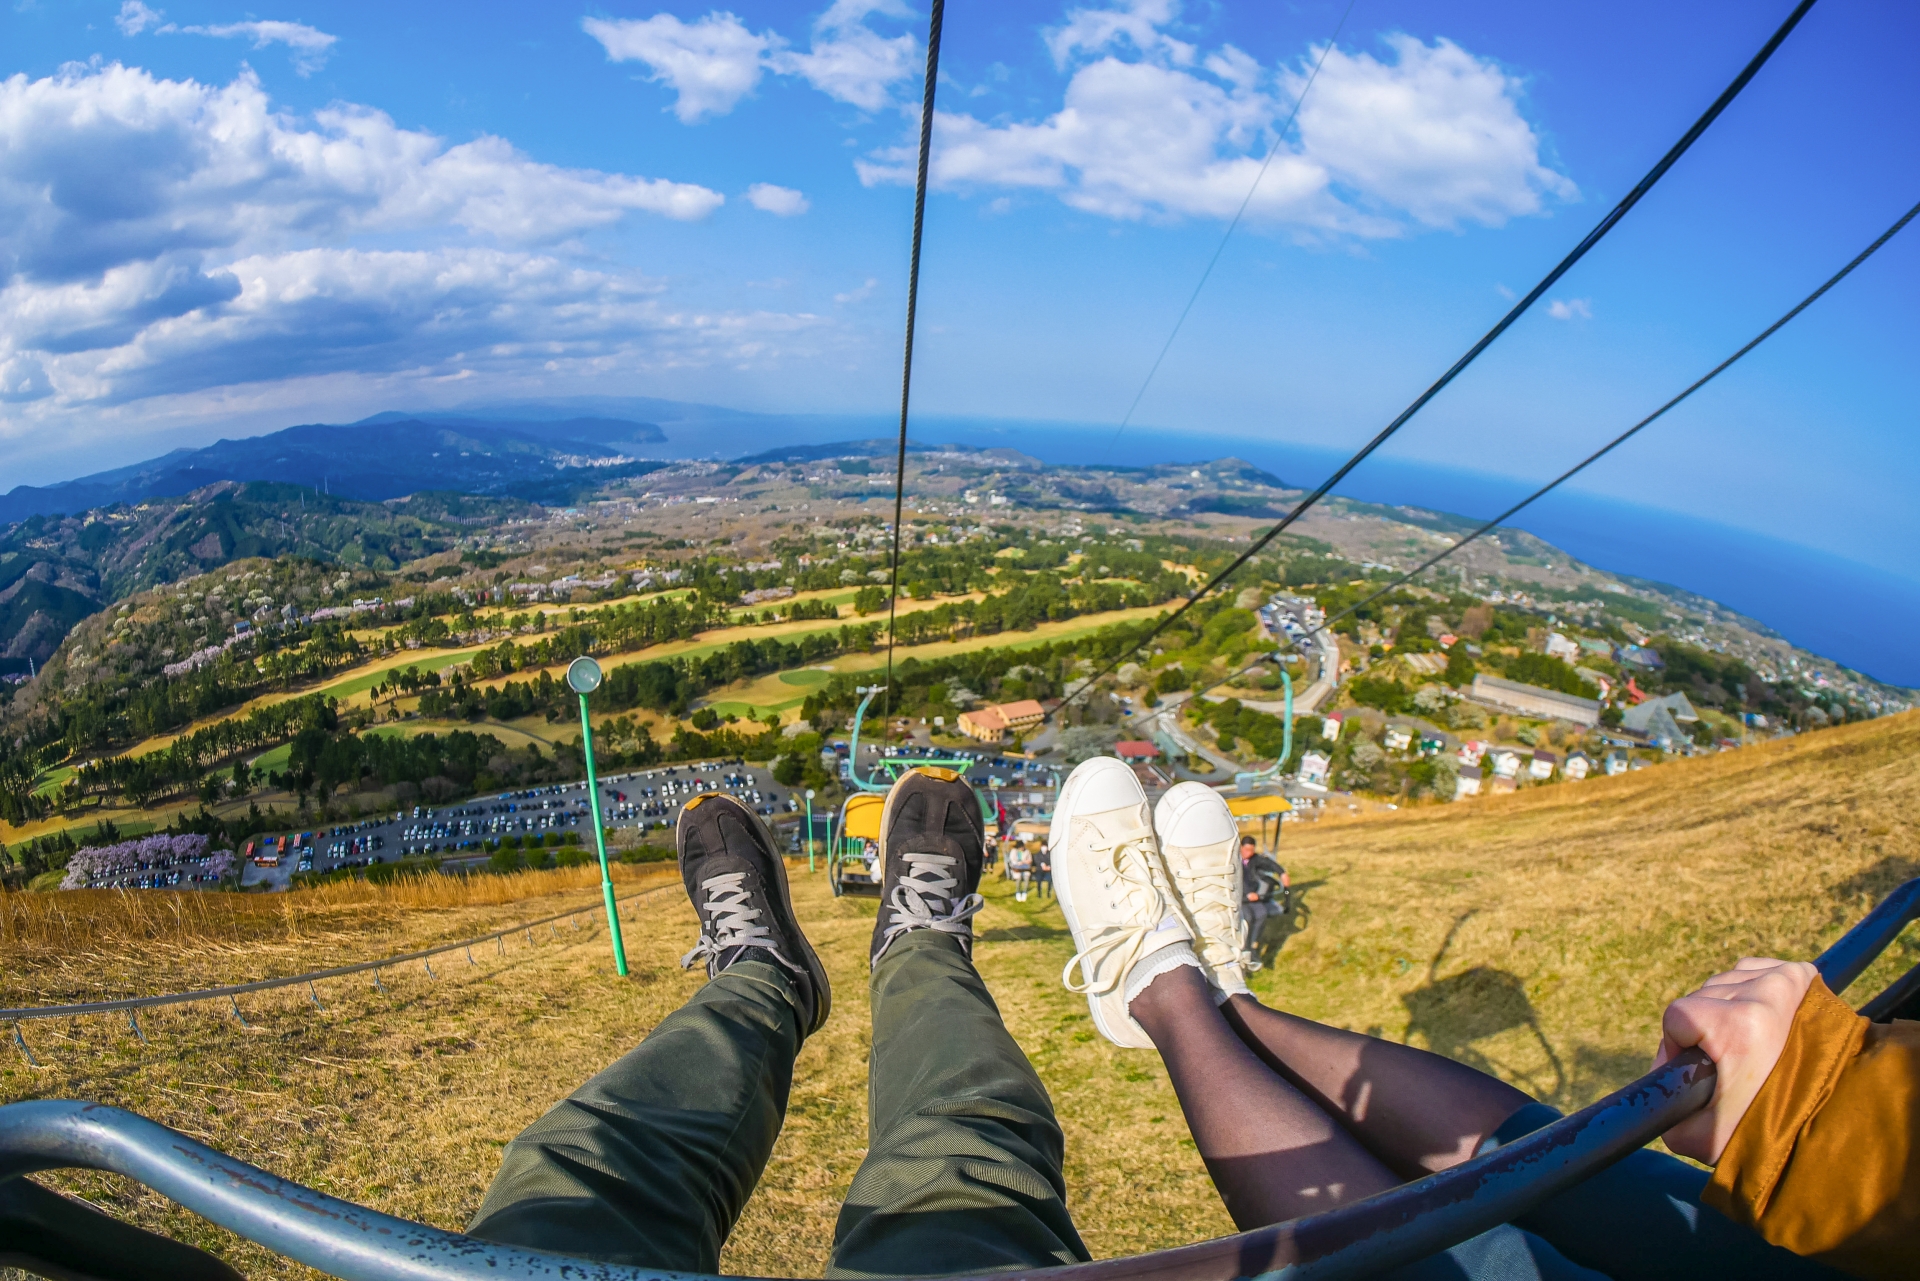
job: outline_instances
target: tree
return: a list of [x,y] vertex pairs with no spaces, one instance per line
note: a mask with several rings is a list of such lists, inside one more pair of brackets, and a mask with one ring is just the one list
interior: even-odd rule
[[877,584],[871,584],[860,589],[856,594],[853,607],[858,615],[865,616],[877,612],[886,606],[886,594],[883,588]]
[[1476,666],[1464,642],[1457,642],[1450,648],[1444,679],[1448,685],[1458,688],[1467,686],[1471,684],[1477,672]]
[[804,773],[804,761],[798,756],[790,753],[780,756],[773,766],[772,774],[775,781],[786,787],[795,787],[801,783]]

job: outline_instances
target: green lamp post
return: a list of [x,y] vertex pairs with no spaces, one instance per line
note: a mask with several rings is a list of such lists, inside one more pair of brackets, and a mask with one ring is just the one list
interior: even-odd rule
[[601,684],[603,676],[600,666],[592,657],[582,656],[571,662],[567,672],[567,683],[579,695],[587,785],[602,879],[602,886],[617,974],[625,978],[629,971],[617,912],[606,847],[603,817],[593,752],[591,727],[588,712],[588,695]]
[[815,857],[815,844],[814,829],[811,803],[815,796],[815,790],[808,787],[805,791],[806,814],[807,848],[810,874],[816,870]]

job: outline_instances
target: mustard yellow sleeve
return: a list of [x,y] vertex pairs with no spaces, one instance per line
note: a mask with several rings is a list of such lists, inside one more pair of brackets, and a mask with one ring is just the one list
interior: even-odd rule
[[1920,1253],[1920,1058],[1920,1023],[1870,1024],[1816,980],[1802,1002],[1781,1057],[1731,1138],[1702,1200],[1777,1245],[1864,1278],[1913,1278]]

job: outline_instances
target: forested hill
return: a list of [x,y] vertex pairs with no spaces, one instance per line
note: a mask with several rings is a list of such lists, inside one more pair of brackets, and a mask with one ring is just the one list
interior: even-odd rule
[[383,570],[443,550],[477,521],[488,525],[534,509],[516,500],[427,493],[393,503],[370,503],[329,496],[292,484],[225,482],[170,500],[107,507],[73,516],[34,516],[0,534],[0,671],[27,671],[29,661],[43,666],[76,622],[130,595],[241,559],[287,557]]
[[658,426],[598,417],[551,422],[425,421],[391,413],[350,425],[314,424],[296,426],[255,438],[220,441],[199,450],[177,450],[158,459],[48,487],[21,486],[0,497],[0,524],[37,515],[70,514],[104,506],[186,494],[220,481],[272,481],[314,486],[324,493],[378,502],[426,490],[451,490],[479,494],[512,494],[525,499],[571,501],[576,493],[615,476],[644,474],[660,465],[635,459],[636,450],[665,439]]

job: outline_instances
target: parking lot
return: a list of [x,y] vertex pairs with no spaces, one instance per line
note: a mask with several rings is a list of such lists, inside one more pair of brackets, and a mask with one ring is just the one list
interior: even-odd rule
[[[242,886],[287,887],[293,875],[396,862],[411,855],[428,855],[455,863],[484,861],[496,840],[510,836],[543,838],[552,833],[576,833],[580,845],[592,850],[592,819],[584,780],[474,798],[447,806],[428,806],[290,834],[287,847],[264,852],[257,837],[254,857],[243,857]],[[639,829],[661,832],[667,845],[681,806],[696,794],[715,790],[731,793],[771,821],[802,810],[801,798],[775,783],[767,769],[731,760],[623,772],[598,779],[602,817],[608,831]],[[261,854],[277,858],[277,864],[261,862]]]

